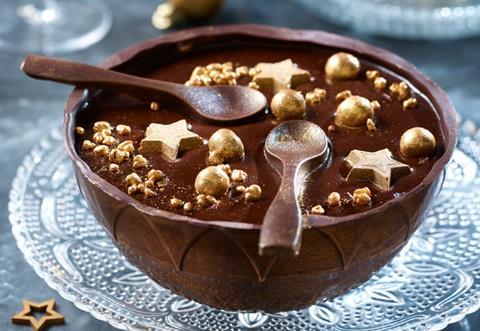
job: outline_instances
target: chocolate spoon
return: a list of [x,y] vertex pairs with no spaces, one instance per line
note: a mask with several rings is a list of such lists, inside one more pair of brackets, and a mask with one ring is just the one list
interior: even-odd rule
[[28,75],[35,78],[88,88],[99,88],[112,90],[130,95],[150,102],[155,101],[166,94],[176,97],[190,106],[191,115],[197,115],[205,120],[222,122],[242,120],[263,111],[266,105],[266,98],[261,92],[244,86],[219,86],[197,87],[163,81],[143,78],[72,61],[28,54],[20,68]]
[[282,123],[271,130],[266,139],[264,150],[267,158],[275,169],[283,176],[279,189],[264,218],[260,234],[259,247],[259,254],[263,256],[298,255],[300,248],[302,228],[302,216],[298,201],[301,186],[302,182],[307,174],[322,164],[328,158],[328,142],[324,131],[317,125],[311,122],[303,120],[293,120]]

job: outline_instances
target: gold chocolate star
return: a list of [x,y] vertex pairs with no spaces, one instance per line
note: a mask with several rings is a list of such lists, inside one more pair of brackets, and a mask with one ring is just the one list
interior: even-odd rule
[[184,119],[167,125],[152,123],[146,128],[145,137],[141,142],[140,149],[143,152],[160,152],[163,158],[169,161],[175,161],[179,151],[184,151],[203,145],[203,140],[199,135],[193,132],[189,131],[187,123]]
[[[57,324],[64,324],[64,317],[54,310],[55,302],[54,298],[49,300],[44,302],[38,303],[31,301],[27,300],[23,300],[23,310],[19,313],[12,317],[12,323],[17,324],[23,324],[30,325],[34,331],[39,331],[50,325]],[[44,311],[46,315],[43,315],[38,321],[31,313],[35,311]]]
[[389,190],[392,180],[401,176],[407,175],[411,173],[410,167],[406,164],[400,162],[393,159],[392,154],[389,149],[386,148],[375,152],[370,152],[358,150],[352,150],[349,154],[346,159],[347,164],[352,168],[348,174],[346,179],[348,183],[359,181],[368,181],[382,190]]
[[268,88],[273,87],[274,91],[276,92],[282,89],[288,88],[292,88],[297,85],[309,81],[310,77],[310,73],[306,70],[299,69],[296,64],[294,64],[290,58],[276,63],[258,63],[254,68],[259,72],[253,77],[253,81],[258,84],[262,88]]

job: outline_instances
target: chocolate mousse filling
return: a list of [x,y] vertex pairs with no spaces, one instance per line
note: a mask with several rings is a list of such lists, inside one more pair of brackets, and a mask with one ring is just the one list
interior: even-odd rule
[[[310,78],[292,87],[306,96],[307,104],[305,119],[319,125],[326,133],[330,141],[330,156],[326,165],[311,173],[303,183],[299,202],[304,213],[315,213],[315,207],[321,206],[326,216],[346,216],[377,207],[392,199],[397,199],[420,184],[445,149],[437,111],[429,100],[407,79],[380,65],[358,56],[360,70],[354,79],[329,79],[324,72],[327,60],[340,50],[314,45],[238,37],[206,42],[186,52],[177,50],[151,58],[133,68],[129,68],[129,72],[146,77],[181,83],[188,82],[195,68],[211,64],[232,62],[233,68],[254,68],[260,63],[276,63],[290,59],[297,69],[309,72]],[[155,186],[152,194],[129,194],[146,205],[207,221],[218,220],[260,224],[278,189],[280,181],[279,175],[265,157],[264,143],[269,131],[280,123],[269,110],[253,118],[239,122],[222,124],[189,117],[184,105],[176,100],[162,98],[152,106],[125,95],[103,91],[90,96],[81,106],[75,125],[85,130],[75,138],[76,151],[94,172],[125,193],[129,193],[125,177],[134,172],[144,179],[152,168],[161,170],[166,178],[162,186]],[[242,170],[248,175],[242,187],[257,184],[261,189],[261,198],[256,201],[247,201],[242,193],[233,187],[214,204],[204,208],[196,206],[195,180],[200,171],[208,166],[209,145],[205,144],[179,153],[175,161],[168,160],[156,151],[138,151],[150,123],[169,124],[186,119],[190,131],[207,140],[217,129],[228,128],[240,138],[244,146],[244,158],[227,163],[234,169]],[[383,189],[367,181],[347,181],[351,166],[345,160],[352,150],[373,152],[388,148],[393,159],[409,166],[410,173],[392,179],[389,189]],[[112,171],[108,157],[102,157],[82,147],[83,141],[94,136],[94,123],[107,120],[114,129],[118,124],[131,127],[131,133],[124,135],[114,135],[118,142],[131,140],[135,149],[134,155],[141,154],[148,162],[148,167],[134,168],[134,157],[118,164],[118,169]],[[376,103],[373,121],[356,128],[339,125],[335,118],[337,107],[349,95],[360,96]],[[425,128],[436,138],[436,149],[427,157],[411,157],[400,153],[400,141],[403,133],[414,127]],[[275,87],[254,86],[252,76],[247,74],[236,79],[236,84],[255,87],[265,94],[269,104],[275,92]],[[354,203],[353,192],[364,187],[369,187],[370,201],[364,204]],[[408,98],[399,96],[395,89],[400,83],[408,85]],[[172,203],[173,198],[192,203],[192,208],[179,208]],[[340,204],[330,203],[328,197],[335,191],[340,197]],[[315,89],[325,90],[316,102],[311,103]]]

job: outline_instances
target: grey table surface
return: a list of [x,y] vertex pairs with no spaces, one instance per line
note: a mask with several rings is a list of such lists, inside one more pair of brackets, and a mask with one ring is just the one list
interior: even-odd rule
[[[112,326],[93,317],[62,298],[42,281],[25,261],[12,236],[8,216],[9,190],[18,166],[31,147],[52,128],[61,125],[63,104],[71,88],[27,79],[18,69],[24,55],[7,53],[0,50],[0,168],[2,172],[0,179],[0,331],[29,329],[29,327],[11,325],[10,317],[21,309],[22,298],[41,301],[51,298],[57,299],[57,308],[66,317],[66,325],[51,328],[55,330],[114,330]],[[395,52],[413,63],[445,89],[462,117],[480,123],[480,37],[455,41],[419,42],[373,37],[323,22],[300,7],[293,1],[263,0],[259,1],[243,0],[229,0],[211,24],[244,23],[257,23],[306,29],[319,29],[349,35]],[[160,34],[150,25],[150,16],[158,1],[151,0],[122,1],[118,0],[107,0],[114,14],[114,25],[107,37],[99,43],[83,51],[64,56],[69,58],[95,64],[114,52],[141,40],[154,37]],[[480,312],[467,316],[467,321],[451,325],[445,330],[480,330]]]

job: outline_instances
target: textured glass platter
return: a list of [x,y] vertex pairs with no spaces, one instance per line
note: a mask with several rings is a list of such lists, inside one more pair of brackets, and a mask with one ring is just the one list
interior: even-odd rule
[[312,12],[334,23],[351,27],[359,31],[392,37],[416,39],[449,39],[476,35],[480,34],[480,0],[355,0],[296,0]]
[[331,301],[319,303],[307,309],[275,314],[229,312],[218,310],[184,299],[157,285],[125,260],[90,213],[78,189],[68,157],[64,150],[60,130],[53,131],[31,151],[19,168],[11,190],[9,207],[12,230],[19,246],[28,262],[49,285],[78,307],[118,328],[132,330],[341,330],[441,330],[448,324],[461,320],[466,314],[476,311],[480,305],[480,134],[469,121],[462,125],[459,145],[447,170],[445,184],[429,216],[404,249],[393,261],[378,272],[365,284]]

